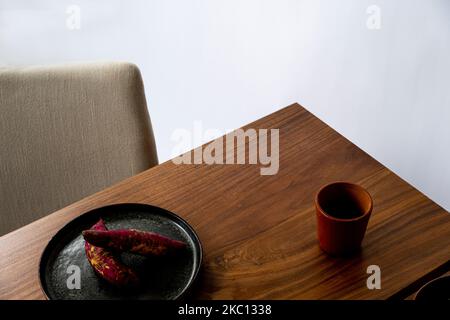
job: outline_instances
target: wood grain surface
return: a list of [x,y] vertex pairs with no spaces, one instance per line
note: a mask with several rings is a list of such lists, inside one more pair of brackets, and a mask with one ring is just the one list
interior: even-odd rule
[[[173,211],[188,221],[197,231],[204,247],[204,264],[191,298],[210,299],[383,299],[392,297],[403,298],[415,291],[407,292],[411,284],[419,285],[433,271],[446,268],[450,259],[450,214],[336,132],[298,104],[294,104],[249,125],[245,128],[278,128],[280,132],[280,168],[278,174],[271,176],[260,176],[260,165],[177,165],[169,161],[71,205],[33,223],[0,238],[0,299],[43,299],[38,278],[38,264],[41,253],[49,239],[67,222],[90,209],[114,203],[134,202],[153,204]],[[337,179],[362,184],[371,194],[374,201],[374,209],[363,244],[363,251],[351,258],[330,258],[319,249],[316,238],[316,226],[313,197],[320,186]],[[369,290],[366,285],[368,265],[378,265],[381,269],[381,290]]]

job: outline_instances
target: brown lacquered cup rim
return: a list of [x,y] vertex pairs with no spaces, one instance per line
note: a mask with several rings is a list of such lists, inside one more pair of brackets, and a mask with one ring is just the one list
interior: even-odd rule
[[[335,221],[344,222],[351,222],[361,220],[367,216],[371,214],[373,207],[373,200],[370,194],[366,189],[361,186],[357,184],[343,181],[338,181],[336,182],[329,183],[321,187],[315,196],[315,203],[316,207],[321,214],[327,218]],[[370,201],[369,207],[363,214],[358,216],[354,218],[346,219],[338,218],[330,215],[326,213],[320,205],[318,197],[321,192],[326,188],[333,185],[346,185],[357,189],[361,191],[367,195]]]

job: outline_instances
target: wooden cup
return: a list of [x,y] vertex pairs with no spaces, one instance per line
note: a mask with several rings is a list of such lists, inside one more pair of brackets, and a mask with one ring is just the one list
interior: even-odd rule
[[327,253],[334,256],[347,255],[354,253],[360,249],[361,245],[373,207],[373,202],[369,193],[362,187],[358,185],[346,182],[335,182],[324,186],[317,192],[315,199],[318,238],[320,247]]

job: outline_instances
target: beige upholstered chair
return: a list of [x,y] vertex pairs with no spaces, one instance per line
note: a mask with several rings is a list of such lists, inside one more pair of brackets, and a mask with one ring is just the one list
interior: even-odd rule
[[123,179],[138,173],[157,164],[157,157],[152,129],[147,109],[143,85],[139,70],[135,65],[127,63],[96,63],[91,64],[44,67],[0,68],[0,236],[11,231]]

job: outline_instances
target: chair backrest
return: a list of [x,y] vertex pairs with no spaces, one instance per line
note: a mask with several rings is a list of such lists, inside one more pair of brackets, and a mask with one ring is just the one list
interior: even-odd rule
[[114,62],[110,63],[13,68],[0,68],[0,235],[18,228],[125,178],[136,174],[157,164],[157,156],[152,129],[147,109],[143,84],[139,70],[134,64]]

